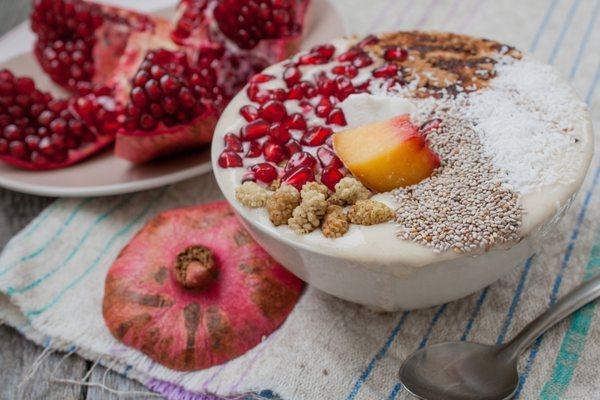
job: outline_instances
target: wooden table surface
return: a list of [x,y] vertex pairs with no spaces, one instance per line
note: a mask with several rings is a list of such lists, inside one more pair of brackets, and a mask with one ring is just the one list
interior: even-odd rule
[[[124,396],[120,397],[94,386],[82,386],[52,382],[52,377],[65,378],[83,381],[93,364],[74,354],[61,362],[64,354],[54,354],[45,359],[38,368],[34,378],[22,383],[32,365],[41,354],[43,349],[28,341],[12,328],[0,325],[0,400],[27,399],[42,399],[46,400],[56,399],[67,400],[132,398]],[[0,189],[0,248],[2,248],[11,237],[19,231],[54,199],[31,196]],[[27,18],[30,5],[30,0],[0,0],[0,36]],[[147,391],[144,387],[113,372],[108,372],[105,382],[106,386],[122,391]],[[105,372],[104,367],[96,366],[85,380],[92,385],[103,382]]]

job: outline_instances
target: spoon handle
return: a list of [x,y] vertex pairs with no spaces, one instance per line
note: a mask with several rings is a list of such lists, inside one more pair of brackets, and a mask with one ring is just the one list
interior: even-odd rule
[[520,354],[532,344],[534,340],[554,325],[588,303],[600,297],[600,273],[582,284],[561,299],[533,321],[526,326],[517,336],[507,343],[501,348],[500,352],[505,359],[510,360],[516,359]]

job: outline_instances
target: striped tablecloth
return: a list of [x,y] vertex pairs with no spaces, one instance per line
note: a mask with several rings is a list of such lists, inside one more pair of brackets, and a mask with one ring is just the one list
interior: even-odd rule
[[[140,381],[157,392],[174,399],[192,398],[203,399],[242,393],[259,393],[264,398],[303,399],[396,399],[407,395],[395,378],[399,364],[409,353],[431,343],[448,340],[468,340],[501,344],[570,288],[600,270],[599,201],[597,186],[600,170],[597,156],[579,197],[537,255],[493,285],[462,300],[425,310],[381,315],[331,297],[309,288],[284,326],[255,349],[228,364],[195,373],[184,374],[166,370],[140,354],[115,342],[105,328],[100,313],[104,276],[116,254],[142,224],[159,210],[206,201],[205,189],[194,180],[158,190],[126,196],[83,200],[58,200],[7,245],[0,262],[0,317],[32,340],[51,349],[75,351]],[[466,0],[335,0],[353,33],[407,29],[449,30],[493,38],[527,50],[560,69],[592,109],[596,130],[600,129],[600,47],[600,0],[530,1]],[[597,305],[591,304],[536,341],[521,359],[521,378],[516,398],[571,399],[600,399],[600,318]]]

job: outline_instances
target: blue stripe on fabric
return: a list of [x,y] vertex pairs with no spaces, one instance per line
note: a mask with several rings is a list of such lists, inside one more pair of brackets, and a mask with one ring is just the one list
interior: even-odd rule
[[600,80],[600,63],[597,68],[594,76],[593,81],[587,94],[585,100],[588,105],[590,105],[592,101],[593,96],[595,92],[595,90]]
[[[564,273],[567,269],[574,245],[579,235],[581,225],[583,221],[588,208],[600,175],[600,167],[598,167],[595,174],[593,181],[585,197],[584,202],[577,219],[576,225],[571,237],[570,242],[564,255],[562,263],[558,274],[555,279],[549,301],[550,306],[556,302],[558,294]],[[527,381],[532,365],[535,360],[541,344],[543,340],[543,336],[540,336],[534,343],[530,351],[526,364],[524,372],[521,375],[519,381],[519,385],[515,394],[514,398],[517,399]]]
[[[48,238],[44,243],[30,253],[13,262],[7,264],[0,272],[0,277],[1,277],[15,268],[19,266],[24,262],[34,259],[44,253],[48,248],[50,244],[54,242],[70,225],[83,207],[92,201],[92,199],[87,199],[79,203],[55,233]],[[34,233],[45,221],[51,214],[51,211],[43,217],[38,219],[35,225],[23,238],[28,237]]]
[[475,320],[478,316],[482,307],[482,306],[486,299],[489,291],[489,287],[487,287],[483,290],[482,290],[480,295],[476,302],[475,306],[468,319],[467,324],[463,333],[460,339],[462,341],[466,341],[472,329]]
[[68,265],[84,246],[84,245],[96,227],[105,220],[113,213],[125,206],[136,195],[127,196],[107,211],[99,216],[87,229],[78,242],[69,253],[65,259],[57,264],[56,266],[41,276],[29,283],[18,288],[10,287],[5,292],[10,296],[16,294],[21,294],[29,291],[38,286],[59,271]]
[[392,330],[385,343],[369,363],[366,368],[361,375],[357,380],[352,390],[346,399],[350,400],[354,399],[360,390],[363,385],[369,377],[378,361],[384,357],[394,341],[398,335],[408,316],[409,312],[402,312],[402,316]]
[[534,52],[536,50],[542,35],[545,30],[550,19],[556,7],[558,0],[552,0],[552,1],[546,12],[538,29],[535,35],[531,45],[529,49],[530,52]]
[[24,314],[28,317],[37,317],[57,304],[68,291],[75,286],[91,273],[118,239],[129,232],[136,224],[140,222],[156,203],[158,203],[166,193],[169,187],[165,187],[149,202],[146,205],[138,215],[137,215],[125,226],[113,236],[111,238],[100,251],[98,256],[93,261],[79,276],[74,279],[66,286],[57,293],[49,303],[37,309],[28,311]]
[[[418,349],[424,348],[427,344],[430,338],[432,332],[437,323],[447,308],[448,304],[447,302],[438,308],[438,309],[431,320],[429,325],[425,333],[420,342]],[[396,396],[401,392],[402,386],[398,381],[394,386],[388,396],[388,399],[392,400],[396,398]]]
[[[556,359],[551,377],[544,385],[540,395],[541,400],[558,400],[563,397],[571,382],[575,370],[579,362],[581,355],[584,351],[591,324],[597,307],[597,303],[593,302],[575,312],[570,319],[569,327],[563,338],[558,355]],[[590,253],[590,257],[586,265],[584,275],[584,281],[591,279],[600,269],[600,230],[596,234],[595,243]]]
[[600,11],[600,0],[597,0],[584,34],[584,37],[578,49],[575,59],[574,63],[569,73],[569,80],[572,80],[576,74],[580,65],[585,49],[586,48]]
[[555,44],[549,57],[549,63],[553,64],[558,54],[563,42],[566,35],[570,27],[575,13],[577,9],[581,3],[581,0],[575,0],[572,4],[568,12],[562,27],[560,31],[559,36]]
[[512,300],[506,317],[503,323],[498,337],[496,343],[501,344],[504,342],[505,338],[515,313],[517,307],[520,301],[524,286],[527,279],[528,274],[531,268],[533,256],[527,260],[525,264]]

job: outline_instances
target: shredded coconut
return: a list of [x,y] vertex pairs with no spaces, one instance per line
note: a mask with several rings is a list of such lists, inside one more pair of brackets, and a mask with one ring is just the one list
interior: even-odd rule
[[490,82],[489,88],[470,94],[466,100],[468,104],[463,110],[464,117],[473,122],[484,148],[496,167],[506,172],[506,186],[523,194],[534,191],[542,186],[572,182],[579,172],[581,160],[581,146],[573,146],[574,142],[581,142],[582,125],[586,119],[585,105],[574,96],[571,88],[552,67],[530,58],[516,60],[504,57],[496,67],[497,76]]

